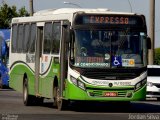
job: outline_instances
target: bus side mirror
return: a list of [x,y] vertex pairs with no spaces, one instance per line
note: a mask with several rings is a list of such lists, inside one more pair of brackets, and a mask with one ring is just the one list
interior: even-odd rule
[[70,22],[68,20],[64,20],[63,22],[62,20],[62,26],[65,31],[63,34],[65,38],[66,39],[64,39],[66,43],[69,43],[70,41]]
[[151,38],[149,37],[147,37],[147,48],[150,49],[151,49]]

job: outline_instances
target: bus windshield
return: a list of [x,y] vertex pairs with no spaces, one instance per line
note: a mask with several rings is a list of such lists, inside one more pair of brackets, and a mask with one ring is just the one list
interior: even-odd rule
[[74,32],[75,39],[74,42],[74,66],[86,68],[93,68],[91,67],[97,68],[101,68],[128,67],[142,67],[147,65],[147,61],[146,60],[147,56],[146,39],[146,34],[145,32],[141,32],[125,30],[118,30],[114,31],[108,30],[85,30],[76,29]]

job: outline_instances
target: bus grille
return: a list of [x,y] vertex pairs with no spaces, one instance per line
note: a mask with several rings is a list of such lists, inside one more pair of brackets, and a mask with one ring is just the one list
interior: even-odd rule
[[80,73],[81,75],[91,79],[107,80],[124,80],[133,79],[139,76],[144,72],[145,72],[147,68],[146,67],[140,68],[107,68],[109,69],[103,68],[83,68],[73,67],[73,69],[74,69]]
[[133,73],[113,73],[98,71],[100,72],[94,72],[96,73],[92,72],[87,72],[83,74],[85,77],[93,79],[109,80],[124,80],[133,79],[137,77],[138,76]]

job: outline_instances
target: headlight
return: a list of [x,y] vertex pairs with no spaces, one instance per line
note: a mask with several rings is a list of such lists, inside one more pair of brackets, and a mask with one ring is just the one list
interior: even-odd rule
[[137,83],[135,87],[136,89],[136,90],[140,88],[141,86],[141,82]]
[[77,86],[77,79],[71,76],[70,78],[72,83]]
[[82,82],[71,76],[70,78],[72,83],[78,87],[84,90],[85,90],[85,84]]
[[80,81],[78,81],[78,87],[83,88],[81,89],[85,90],[85,87],[84,83],[83,83]]
[[136,91],[146,84],[147,80],[145,79],[139,82],[135,85],[135,91]]

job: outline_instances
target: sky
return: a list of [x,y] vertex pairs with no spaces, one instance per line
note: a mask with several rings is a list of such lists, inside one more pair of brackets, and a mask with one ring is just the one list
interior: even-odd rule
[[[47,9],[64,8],[72,8],[76,7],[76,6],[69,4],[64,4],[64,1],[76,4],[81,7],[84,8],[107,8],[113,11],[127,12],[131,12],[131,11],[135,13],[144,14],[146,18],[148,30],[148,36],[149,34],[149,10],[150,10],[149,6],[150,0],[37,0],[33,0],[34,4],[34,10],[35,12],[41,10]],[[160,19],[160,15],[157,13],[159,12],[160,14],[160,9],[158,9],[159,6],[157,5],[160,5],[160,0],[155,0],[156,4],[155,2],[155,48],[159,48],[160,46],[160,25],[159,23]],[[9,5],[15,5],[18,9],[24,6],[29,12],[29,0],[2,0],[4,1]],[[1,3],[3,1],[1,0],[0,0]],[[130,6],[131,3],[131,8]],[[129,2],[130,1],[130,5]]]

